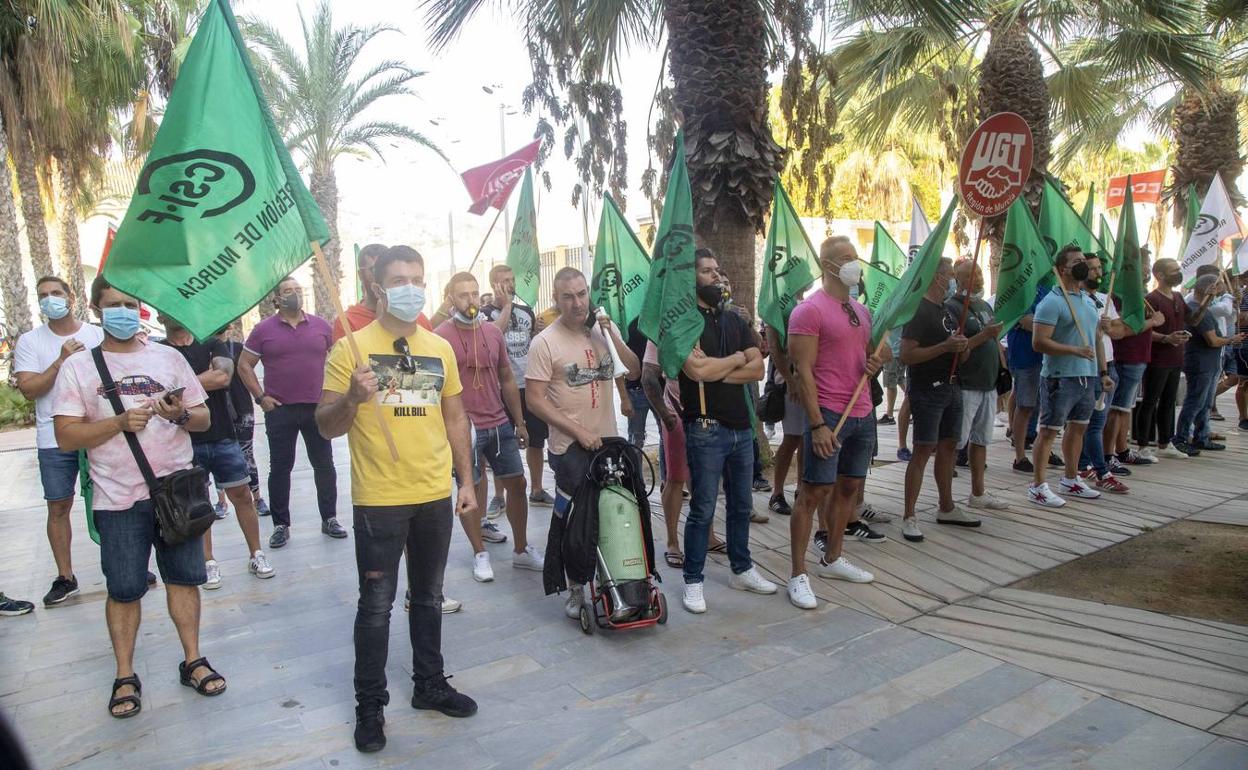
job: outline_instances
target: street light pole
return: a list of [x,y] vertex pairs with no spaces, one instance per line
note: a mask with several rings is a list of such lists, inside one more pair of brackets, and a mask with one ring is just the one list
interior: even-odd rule
[[[500,149],[501,156],[505,157],[507,153],[505,137],[505,125],[504,114],[505,108],[504,104],[500,100],[499,109]],[[505,204],[504,209],[504,226],[505,248],[509,247],[510,243],[510,228],[509,211]]]

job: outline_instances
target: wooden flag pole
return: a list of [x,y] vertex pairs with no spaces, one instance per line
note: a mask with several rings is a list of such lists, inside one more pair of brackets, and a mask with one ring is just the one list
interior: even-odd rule
[[1089,340],[1088,344],[1095,350],[1095,340],[1087,335],[1083,329],[1076,314],[1072,303],[1061,281],[1056,265],[1052,265],[1052,270],[1059,290],[1066,304],[1081,338]]
[[498,211],[479,247],[465,272],[471,272],[477,260],[482,252],[500,217],[506,209],[506,203],[498,209]]
[[[860,397],[869,379],[868,374],[864,371],[840,419],[832,431],[834,438],[838,435]],[[883,350],[888,343],[888,332],[886,332],[872,355],[879,356]]]
[[1111,279],[1108,285],[1106,293],[1106,304],[1103,310],[1103,317],[1107,317],[1109,308],[1113,299],[1113,290],[1116,280],[1118,271],[1116,271],[1111,275]]
[[[348,343],[356,368],[365,364],[353,332],[347,320],[339,293],[339,287],[331,272],[326,258],[318,241],[314,240],[310,242],[315,255],[314,263],[322,281],[330,291],[334,308]],[[375,413],[393,462],[398,462],[400,458],[393,436],[390,431],[379,402],[375,399],[370,399],[373,404]]]

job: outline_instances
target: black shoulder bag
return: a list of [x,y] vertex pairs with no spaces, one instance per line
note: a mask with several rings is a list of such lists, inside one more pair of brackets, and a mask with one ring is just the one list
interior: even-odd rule
[[[129,431],[122,431],[150,491],[159,536],[166,545],[175,546],[200,537],[208,530],[215,520],[213,505],[209,500],[207,471],[198,466],[177,471],[160,478],[156,477],[135,434]],[[126,411],[119,394],[118,389],[107,368],[101,346],[92,349],[92,356],[100,376],[104,394],[118,416]]]

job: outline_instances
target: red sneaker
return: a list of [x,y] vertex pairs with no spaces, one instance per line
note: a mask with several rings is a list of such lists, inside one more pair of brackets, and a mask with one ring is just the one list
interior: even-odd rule
[[1108,473],[1102,478],[1096,479],[1094,484],[1098,489],[1112,493],[1121,494],[1125,494],[1129,492],[1129,488],[1115,477],[1112,473]]
[[1078,477],[1093,484],[1098,480],[1097,474],[1093,468],[1088,468],[1079,472]]

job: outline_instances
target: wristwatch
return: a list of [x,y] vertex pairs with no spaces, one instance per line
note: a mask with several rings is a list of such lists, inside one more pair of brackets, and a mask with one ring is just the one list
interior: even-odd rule
[[191,418],[191,414],[188,410],[184,410],[184,412],[177,418],[168,421],[177,426],[183,426],[188,423]]
[[254,403],[257,405],[261,405],[262,402],[265,397],[264,393],[260,396],[256,397],[253,398]]

